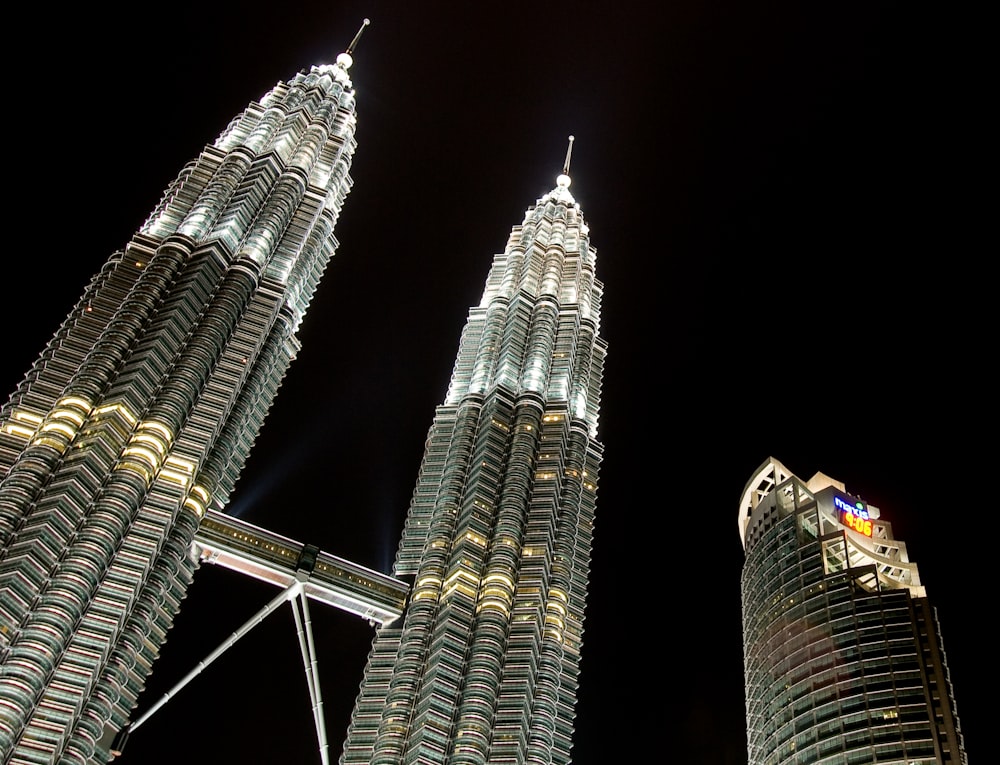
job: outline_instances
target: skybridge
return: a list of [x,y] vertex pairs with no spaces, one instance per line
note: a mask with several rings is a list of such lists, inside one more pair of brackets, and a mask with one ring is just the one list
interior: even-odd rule
[[319,550],[314,546],[297,542],[220,512],[210,510],[203,519],[195,539],[193,553],[203,562],[225,567],[286,589],[301,581],[302,593],[309,598],[347,611],[378,624],[390,622],[402,615],[409,588],[404,582]]
[[366,619],[371,625],[393,622],[403,614],[410,586],[402,581],[324,552],[315,546],[298,542],[220,512],[209,510],[202,520],[190,552],[202,562],[220,566],[275,585],[281,592],[236,631],[140,717],[120,731],[109,749],[113,756],[120,755],[129,736],[177,693],[223,653],[286,601],[292,605],[314,716],[321,763],[328,765],[329,759],[315,651],[308,606],[309,599],[333,606]]

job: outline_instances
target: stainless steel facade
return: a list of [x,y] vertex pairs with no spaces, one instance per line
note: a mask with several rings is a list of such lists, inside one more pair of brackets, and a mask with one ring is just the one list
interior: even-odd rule
[[880,517],[879,510],[847,492],[844,485],[820,473],[805,483],[771,458],[750,477],[740,501],[739,530],[746,553],[742,577],[744,658],[749,765],[860,765],[865,762],[892,765],[968,765],[936,616],[904,544],[893,538],[890,524]]
[[349,73],[350,49],[330,65],[317,66],[279,84],[232,121],[219,138],[183,169],[139,231],[100,271],[0,412],[0,753],[8,763],[83,763],[107,761],[110,738],[126,723],[198,564],[191,545],[205,512],[224,508],[287,368],[298,350],[296,332],[337,242],[332,232],[352,183],[349,172],[355,148],[355,94]]
[[604,449],[596,436],[606,346],[599,334],[603,286],[595,274],[595,255],[581,211],[569,191],[568,162],[554,190],[537,201],[511,233],[504,252],[494,257],[481,302],[470,310],[445,400],[436,410],[392,573],[412,583],[411,598],[403,620],[378,627],[341,759],[341,764],[392,765],[404,763],[569,763],[591,551],[598,471]]

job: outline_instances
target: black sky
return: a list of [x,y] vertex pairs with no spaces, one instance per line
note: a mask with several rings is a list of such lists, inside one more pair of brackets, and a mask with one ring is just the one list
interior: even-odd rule
[[[230,508],[253,523],[388,572],[434,410],[444,396],[468,307],[478,301],[491,260],[530,204],[552,188],[573,133],[572,190],[591,229],[605,292],[602,333],[609,343],[600,431],[604,447],[574,755],[576,763],[745,764],[737,504],[745,481],[771,455],[805,480],[821,470],[878,507],[904,541],[938,610],[971,761],[985,756],[986,635],[967,610],[988,584],[978,573],[990,497],[988,360],[997,346],[987,320],[985,251],[972,235],[978,213],[964,182],[978,155],[965,114],[959,23],[900,2],[744,3],[595,3],[291,2],[283,4],[179,3],[141,11],[28,8],[16,35],[48,59],[7,61],[8,248],[3,288],[10,313],[0,380],[11,392],[99,267],[140,226],[174,176],[251,101],[310,64],[331,63],[369,16],[352,71],[359,107],[354,185],[336,230],[340,245],[301,330],[303,349],[283,385]],[[136,731],[121,762],[319,763],[290,610],[281,609],[238,643]],[[152,677],[140,713],[277,593],[208,565],[200,571]],[[336,761],[373,631],[364,621],[312,606],[332,761]]]

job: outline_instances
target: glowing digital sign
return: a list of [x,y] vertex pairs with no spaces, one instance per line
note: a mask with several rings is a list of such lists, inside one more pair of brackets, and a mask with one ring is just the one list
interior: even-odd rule
[[833,501],[838,513],[839,521],[853,530],[871,538],[873,530],[872,520],[868,511],[860,500],[853,504],[839,497],[835,496]]

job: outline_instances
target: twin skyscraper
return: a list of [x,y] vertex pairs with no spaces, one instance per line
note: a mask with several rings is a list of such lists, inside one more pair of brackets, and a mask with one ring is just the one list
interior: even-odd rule
[[[177,176],[139,231],[98,273],[0,413],[0,750],[7,763],[96,763],[112,759],[116,734],[125,729],[200,560],[192,552],[202,523],[224,510],[286,370],[298,350],[297,331],[337,243],[334,229],[350,189],[356,125],[355,91],[349,74],[355,40],[333,65],[315,66],[276,86],[241,114]],[[569,188],[569,155],[553,190],[533,205],[489,270],[481,303],[470,310],[445,401],[436,409],[392,573],[411,586],[405,614],[378,627],[344,749],[343,763],[498,762],[569,763],[601,446],[597,434],[605,345],[599,333],[602,290],[586,224]]]

